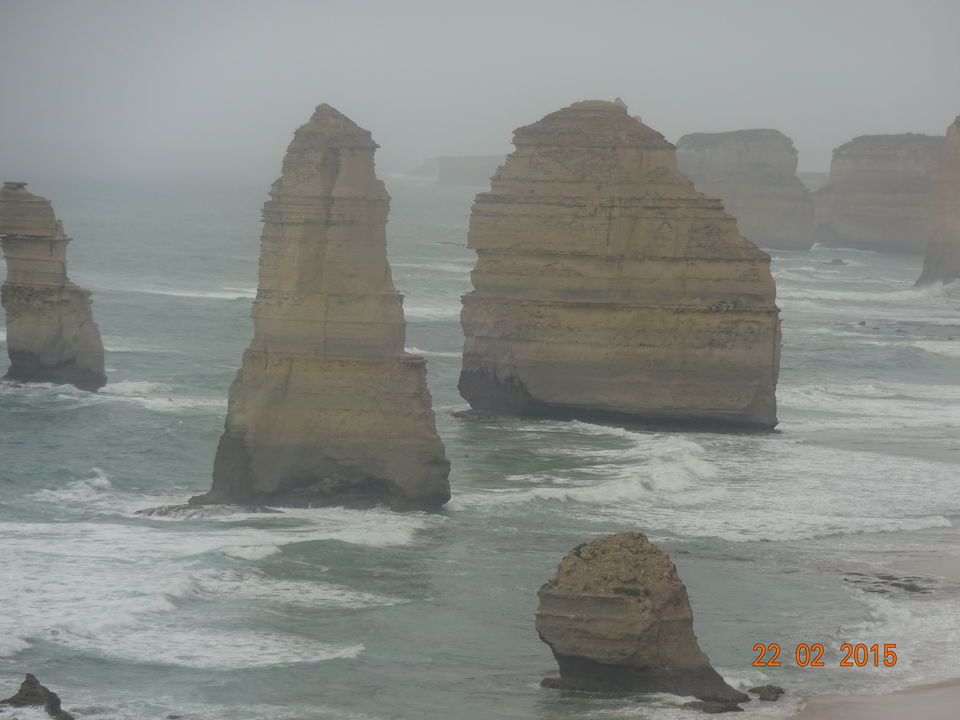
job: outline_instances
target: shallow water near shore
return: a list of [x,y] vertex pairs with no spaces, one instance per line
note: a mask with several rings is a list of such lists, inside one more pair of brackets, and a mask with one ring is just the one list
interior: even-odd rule
[[[144,508],[177,503],[207,489],[230,384],[252,332],[249,311],[255,287],[262,188],[35,183],[30,189],[51,198],[73,242],[68,250],[71,279],[93,291],[95,316],[104,335],[110,384],[95,395],[56,385],[0,386],[0,697],[13,693],[25,672],[33,672],[82,718],[329,718],[647,718],[655,720],[689,717],[679,698],[594,698],[543,690],[538,682],[557,667],[532,627],[537,591],[570,547],[605,533],[640,529],[671,554],[690,593],[700,645],[732,684],[782,684],[789,693],[780,703],[749,703],[746,717],[788,718],[801,696],[819,692],[869,692],[960,676],[960,581],[936,573],[936,554],[957,548],[960,532],[960,287],[914,289],[921,260],[816,248],[808,253],[772,251],[784,327],[778,432],[762,435],[642,432],[584,423],[455,417],[466,406],[456,391],[461,343],[459,295],[468,290],[473,253],[464,247],[472,190],[386,178],[393,200],[388,235],[395,282],[405,295],[409,349],[424,354],[439,428],[452,464],[453,499],[440,515],[332,509],[253,513],[227,507],[195,508],[161,518],[136,513]],[[839,668],[841,643],[897,644],[897,666]],[[824,668],[798,668],[793,649],[800,643],[825,645]],[[782,645],[782,668],[754,668],[756,643]]]

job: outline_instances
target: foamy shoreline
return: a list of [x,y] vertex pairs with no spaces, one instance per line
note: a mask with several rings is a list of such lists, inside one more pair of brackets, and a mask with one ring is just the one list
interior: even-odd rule
[[915,716],[924,720],[956,720],[960,711],[960,678],[932,684],[914,686],[891,693],[875,695],[852,695],[848,696],[830,695],[815,696],[809,700],[798,714],[794,716],[795,720],[900,720],[905,717]]
[[[891,692],[875,695],[861,694],[845,695],[827,694],[811,696],[805,703],[798,714],[793,716],[793,720],[900,720],[911,715],[927,720],[956,720],[960,715],[960,678],[916,685]],[[960,582],[960,554],[940,551],[933,553],[924,553],[912,558],[894,561],[888,566],[893,570]]]

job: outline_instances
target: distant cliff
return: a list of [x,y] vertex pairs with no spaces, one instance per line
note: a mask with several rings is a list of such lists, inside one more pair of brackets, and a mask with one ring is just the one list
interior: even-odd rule
[[933,225],[931,239],[927,249],[922,273],[917,283],[921,285],[936,282],[948,283],[960,279],[960,115],[947,130],[945,149],[934,175]]
[[823,245],[905,253],[924,253],[931,232],[932,176],[944,145],[944,137],[916,134],[861,136],[835,149],[827,184],[814,194],[816,213],[816,240]]
[[736,222],[716,200],[705,198],[677,168],[674,146],[615,102],[588,101],[574,104],[514,132],[515,149],[493,177],[490,190],[477,196],[471,215],[468,245],[477,252],[472,291],[464,295],[461,319],[465,334],[460,392],[475,409],[537,416],[646,421],[657,424],[702,424],[712,426],[770,428],[776,424],[775,389],[779,366],[780,329],[769,256],[738,234]]
[[814,212],[811,194],[797,176],[797,152],[790,138],[774,129],[750,129],[720,133],[697,133],[684,136],[677,142],[677,160],[680,170],[693,181],[697,189],[710,197],[719,197],[726,210],[737,219],[740,232],[752,242],[762,247],[798,250],[807,250],[813,245]]
[[483,187],[488,186],[491,178],[503,160],[502,156],[442,156],[437,158],[437,179],[439,184]]
[[12,363],[5,377],[13,381],[71,384],[81,389],[95,391],[106,384],[103,347],[99,330],[93,319],[90,292],[69,281],[66,266],[66,248],[70,241],[56,217],[49,201],[26,190],[26,183],[6,182],[0,190],[0,241],[7,266],[7,277],[2,286],[2,304],[6,312],[8,354]]

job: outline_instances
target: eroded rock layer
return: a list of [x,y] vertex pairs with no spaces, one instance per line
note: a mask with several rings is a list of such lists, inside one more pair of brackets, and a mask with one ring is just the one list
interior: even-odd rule
[[0,190],[0,241],[7,267],[6,279],[2,286],[2,304],[6,312],[7,344],[11,364],[5,379],[24,382],[48,382],[74,385],[82,389],[94,391],[105,385],[104,353],[99,330],[93,319],[90,292],[69,281],[66,269],[66,248],[69,241],[48,200],[27,191],[24,182],[6,182]]
[[549,645],[559,665],[560,679],[546,679],[543,685],[571,690],[625,693],[665,693],[723,702],[745,702],[749,697],[729,686],[713,668],[699,646],[693,630],[693,616],[686,590],[671,559],[638,531],[607,536],[576,547],[563,558],[554,577],[538,590],[540,603],[536,613],[536,629],[541,639]]
[[721,133],[696,133],[683,136],[677,143],[677,159],[680,170],[693,181],[697,189],[711,197],[719,197],[727,211],[737,219],[740,232],[752,242],[762,247],[798,250],[807,250],[813,245],[814,213],[812,196],[797,175],[797,152],[790,138],[774,129],[751,129]]
[[463,297],[462,324],[466,334],[459,390],[475,409],[531,415],[733,427],[771,428],[776,424],[775,388],[779,369],[780,328],[768,256],[738,233],[736,223],[717,200],[705,198],[677,168],[674,146],[614,102],[588,101],[575,104],[514,132],[516,149],[493,177],[491,191],[478,195],[472,211],[468,244],[479,256],[472,275],[474,290]]
[[828,183],[814,194],[816,218],[816,240],[823,245],[903,253],[920,254],[924,252],[931,233],[932,177],[943,147],[944,137],[918,134],[860,136],[834,150]]
[[934,175],[933,227],[930,242],[925,256],[923,270],[917,284],[921,285],[937,282],[949,283],[960,279],[960,115],[947,130],[945,147],[939,164]]
[[449,499],[448,464],[435,425],[423,358],[404,352],[405,326],[401,297],[394,287],[386,253],[386,223],[390,198],[374,171],[375,144],[369,133],[328,105],[320,105],[309,122],[296,131],[264,209],[258,293],[253,308],[254,336],[230,392],[226,427],[217,450],[211,492],[190,500],[192,504],[222,502],[303,506],[332,504],[358,506],[385,503],[399,509],[436,509]]

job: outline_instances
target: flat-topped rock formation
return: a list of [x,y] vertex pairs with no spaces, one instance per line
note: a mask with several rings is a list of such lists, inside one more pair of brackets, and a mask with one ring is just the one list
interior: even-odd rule
[[776,423],[775,389],[779,370],[780,329],[769,256],[739,234],[736,223],[717,200],[705,198],[677,168],[674,145],[628,113],[623,104],[589,100],[569,106],[515,132],[515,149],[493,178],[491,190],[477,196],[471,215],[468,245],[477,252],[473,291],[463,296],[462,324],[466,335],[459,389],[475,410],[535,416],[728,428],[772,428]]
[[7,344],[11,365],[4,379],[23,382],[46,382],[74,385],[81,389],[95,391],[106,384],[103,346],[98,328],[93,319],[90,292],[69,281],[66,268],[66,247],[70,241],[56,217],[49,201],[26,190],[26,182],[5,182],[0,192],[0,241],[7,267],[6,279],[2,286],[2,304],[6,312]]
[[693,616],[687,593],[670,558],[638,531],[607,536],[576,547],[562,559],[554,577],[538,590],[539,606],[536,612],[536,629],[541,639],[549,645],[559,665],[560,679],[545,679],[544,686],[572,690],[613,693],[668,693],[724,703],[746,702],[749,696],[729,686],[713,668],[700,648],[693,630]]
[[934,175],[932,234],[924,260],[923,270],[917,284],[922,285],[938,282],[949,283],[960,279],[960,115],[947,130],[945,148]]
[[924,252],[931,232],[932,176],[943,148],[944,137],[918,134],[860,136],[834,150],[828,183],[814,194],[816,218],[816,239],[822,245],[902,253],[919,254]]
[[680,170],[693,181],[697,189],[711,197],[718,197],[728,212],[737,218],[739,231],[752,242],[762,247],[796,250],[808,250],[814,242],[814,209],[811,194],[797,175],[798,154],[791,139],[779,131],[770,129],[750,129],[731,132],[687,134],[677,142],[677,160]]
[[374,170],[375,143],[368,132],[328,105],[320,105],[309,122],[297,130],[285,156],[281,177],[274,183],[264,208],[258,292],[253,307],[254,336],[230,392],[226,425],[216,453],[212,490],[190,502],[309,506],[329,505],[364,506],[382,502],[398,509],[437,509],[449,499],[448,464],[437,430],[426,383],[424,358],[404,352],[405,326],[401,296],[396,292],[386,254],[386,224],[390,198]]

